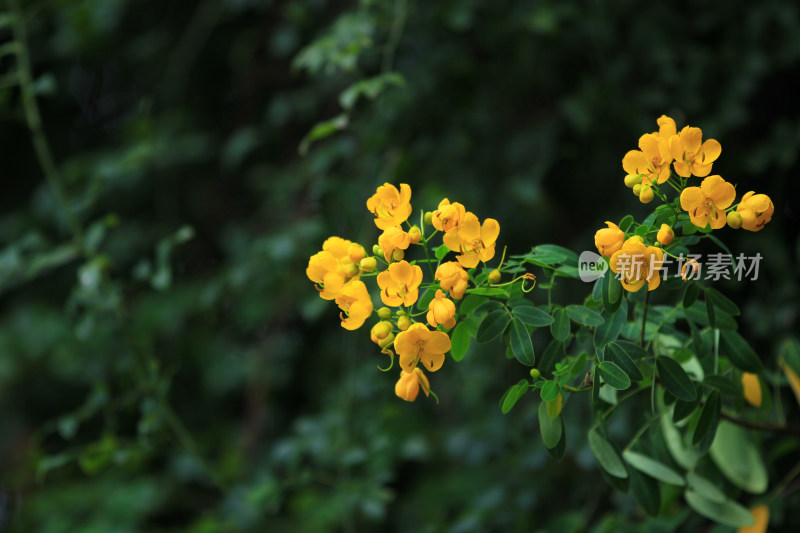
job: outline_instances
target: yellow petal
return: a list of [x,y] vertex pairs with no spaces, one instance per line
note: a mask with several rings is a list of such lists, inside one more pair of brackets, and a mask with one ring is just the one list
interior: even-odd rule
[[480,260],[479,256],[471,251],[470,253],[459,255],[456,258],[461,266],[468,269],[476,267]]
[[692,165],[690,170],[693,175],[697,177],[705,177],[709,175],[713,165],[711,164],[701,165],[696,163]]
[[700,128],[685,126],[680,134],[680,138],[686,153],[692,154],[696,154],[699,150],[701,146],[702,132]]
[[622,161],[623,168],[627,174],[640,174],[645,172],[648,170],[649,164],[647,159],[644,153],[638,150],[630,150],[624,157]]
[[711,200],[717,208],[724,209],[731,205],[736,196],[734,186],[726,181],[718,175],[714,175],[706,177],[701,184],[701,189],[704,195]]
[[401,183],[400,186],[400,190],[399,194],[401,203],[405,204],[409,202],[411,197],[411,189],[409,185]]
[[659,136],[668,139],[677,133],[675,121],[672,118],[665,115],[663,115],[657,119],[657,123],[659,126]]
[[499,234],[500,226],[497,220],[490,218],[486,218],[481,228],[481,235],[480,237],[485,246],[488,246],[495,242]]
[[714,139],[709,139],[702,143],[699,154],[695,159],[701,164],[709,164],[714,162],[721,155],[721,146],[719,142]]
[[462,240],[469,241],[479,239],[481,234],[481,226],[477,216],[470,212],[465,214],[464,220],[459,230],[459,236]]
[[675,160],[673,164],[673,167],[676,173],[677,174],[682,177],[689,177],[691,174],[691,170],[688,165],[681,161]]
[[681,207],[690,214],[697,208],[701,206],[705,200],[705,196],[700,187],[687,187],[682,192],[680,198]]
[[413,271],[411,265],[407,261],[403,260],[389,265],[388,270],[391,276],[396,283],[407,283],[411,281],[413,276]]

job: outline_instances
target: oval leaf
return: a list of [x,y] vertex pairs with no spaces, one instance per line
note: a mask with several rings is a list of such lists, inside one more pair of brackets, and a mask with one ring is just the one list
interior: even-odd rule
[[530,335],[521,320],[514,318],[511,323],[510,334],[510,345],[517,360],[522,364],[528,366],[533,366],[535,361],[534,351]]
[[623,390],[629,388],[631,384],[631,381],[627,374],[618,366],[614,363],[609,361],[602,361],[597,365],[600,373],[606,383],[611,387],[619,390]]
[[732,364],[743,371],[760,374],[763,370],[763,364],[755,352],[738,332],[734,331],[721,331],[721,353],[729,358]]
[[563,309],[556,309],[553,313],[553,322],[550,327],[552,336],[557,340],[563,341],[570,335],[570,322],[565,310]]
[[754,518],[748,510],[734,501],[727,499],[721,502],[715,501],[704,496],[692,490],[685,491],[685,498],[690,507],[700,514],[719,523],[733,527],[745,527],[754,524]]
[[549,314],[540,309],[526,306],[524,307],[515,307],[512,312],[514,316],[526,324],[531,326],[538,327],[548,326],[554,322],[553,317]]
[[557,381],[547,381],[542,388],[540,393],[542,401],[547,402],[552,401],[558,397],[560,390]]
[[516,384],[511,386],[503,396],[500,401],[501,413],[506,414],[513,408],[516,403],[529,389],[529,384],[526,379],[522,379]]
[[750,438],[747,430],[730,422],[721,421],[718,426],[716,436],[710,450],[711,457],[724,476],[734,485],[753,494],[760,494],[766,490],[768,483],[767,471],[758,449]]
[[459,361],[463,359],[469,347],[470,341],[470,330],[468,322],[460,322],[454,329],[451,335],[451,348],[450,353],[455,361]]
[[595,347],[600,348],[606,344],[615,340],[618,338],[627,320],[627,306],[623,303],[617,311],[613,314],[601,325],[596,328],[594,338],[594,343]]
[[562,435],[562,423],[559,416],[557,419],[551,419],[547,412],[546,404],[543,401],[539,406],[538,410],[539,424],[543,442],[547,448],[555,448],[561,439]]
[[476,338],[477,342],[482,343],[487,343],[493,340],[502,334],[511,320],[511,315],[504,309],[498,309],[487,314],[479,326],[477,331]]
[[734,316],[740,316],[740,311],[738,307],[735,303],[720,292],[710,287],[706,289],[706,297],[712,302],[715,307],[728,314]]
[[683,486],[685,482],[684,478],[673,469],[662,463],[645,455],[631,451],[626,451],[623,455],[626,462],[636,469],[658,480],[672,485]]
[[628,477],[628,472],[626,467],[619,454],[612,444],[602,436],[596,428],[594,428],[588,432],[588,443],[598,462],[603,469],[609,474],[615,477],[624,479]]
[[666,356],[662,356],[657,358],[656,362],[660,378],[666,389],[672,393],[675,397],[688,401],[692,401],[697,397],[695,388],[689,377],[678,362]]
[[581,305],[570,305],[566,307],[566,312],[570,319],[578,323],[586,326],[595,327],[604,323],[604,318],[598,313]]
[[605,359],[616,364],[618,366],[627,374],[632,381],[640,381],[644,378],[638,366],[629,356],[622,347],[615,342],[608,344],[605,351]]

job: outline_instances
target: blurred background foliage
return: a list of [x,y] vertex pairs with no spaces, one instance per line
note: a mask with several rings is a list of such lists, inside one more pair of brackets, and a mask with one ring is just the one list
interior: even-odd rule
[[[383,181],[411,184],[415,209],[432,210],[443,196],[501,223],[500,243],[516,254],[546,241],[584,251],[603,222],[647,210],[622,185],[621,158],[664,112],[720,141],[724,152],[714,169],[740,188],[769,194],[777,205],[773,222],[758,234],[722,230],[732,250],[764,255],[759,281],[718,286],[743,309],[741,331],[773,370],[780,342],[797,331],[800,205],[800,8],[790,1],[728,2],[437,1],[205,0],[199,2],[14,0],[4,3],[0,20],[0,139],[5,161],[0,223],[0,529],[17,532],[416,531],[726,531],[685,510],[678,492],[662,494],[662,517],[648,519],[631,497],[608,489],[584,440],[589,405],[566,410],[570,443],[564,461],[552,462],[541,444],[531,397],[504,417],[496,404],[504,390],[528,373],[494,344],[472,349],[462,363],[448,363],[431,381],[441,400],[405,404],[393,395],[394,376],[375,369],[381,361],[366,332],[344,332],[334,307],[319,299],[304,272],[307,260],[331,233],[372,246],[379,234],[365,208],[365,200]],[[48,172],[35,151],[25,106],[35,93],[55,167]],[[775,532],[800,529],[797,491],[772,508]],[[575,281],[558,286],[558,301],[580,304],[589,287]],[[785,456],[768,458],[771,480],[781,477]],[[783,436],[757,434],[769,450],[780,450]],[[795,402],[785,388],[775,389],[785,405]],[[26,55],[32,79],[22,79]]]

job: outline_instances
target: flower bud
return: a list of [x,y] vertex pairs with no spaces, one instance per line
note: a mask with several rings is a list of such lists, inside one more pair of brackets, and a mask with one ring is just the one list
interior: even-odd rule
[[674,239],[674,231],[670,226],[666,224],[662,224],[657,234],[657,241],[665,246],[669,245]]
[[376,324],[372,327],[371,334],[374,335],[377,339],[381,340],[386,338],[386,336],[390,334],[392,330],[392,326],[390,322],[386,321],[381,321]]
[[497,269],[493,269],[488,275],[488,279],[490,283],[494,284],[498,283],[501,279],[501,272]]
[[530,370],[530,374],[531,376],[534,380],[538,379],[541,375],[541,373],[538,369],[534,368]]
[[642,186],[641,184],[637,184],[632,187],[632,191],[634,195],[639,196],[641,192]]
[[756,407],[760,407],[762,403],[762,389],[757,374],[745,372],[743,372],[741,380],[744,396],[747,402],[751,405]]
[[375,244],[372,249],[373,255],[378,256],[383,256],[384,254],[382,249],[379,245]]
[[432,223],[433,213],[429,211],[424,213],[424,223],[427,225],[432,225]]
[[641,184],[642,180],[642,176],[639,174],[627,174],[624,179],[625,186],[632,189],[636,185]]
[[366,256],[366,252],[363,246],[357,243],[351,243],[348,248],[348,254],[350,259],[355,263],[359,262]]
[[648,203],[652,201],[654,197],[654,193],[652,189],[649,185],[642,185],[640,191],[639,198],[642,203]]
[[358,265],[355,263],[349,263],[343,267],[345,273],[347,277],[352,277],[358,275],[359,271]]
[[390,308],[385,306],[378,309],[377,312],[378,317],[383,320],[387,320],[392,317],[392,312]]
[[411,322],[408,316],[400,316],[397,321],[397,326],[401,331],[405,331],[410,327],[411,323]]
[[742,217],[737,211],[732,211],[727,214],[727,223],[731,228],[736,229],[741,228],[743,222]]
[[404,256],[404,251],[400,249],[395,249],[392,253],[391,259],[396,262],[399,261],[403,260]]
[[599,229],[595,234],[595,244],[600,254],[604,257],[610,258],[615,252],[621,249],[625,240],[625,233],[615,224],[606,220],[607,228]]
[[377,267],[377,260],[373,257],[366,257],[360,260],[360,270],[363,272],[370,272],[374,271]]
[[409,235],[411,244],[416,244],[420,242],[421,238],[421,232],[418,226],[414,225],[409,229],[408,234]]
[[400,317],[401,316],[407,316],[407,313],[402,309],[398,309],[396,313],[396,315]]
[[394,342],[395,338],[395,337],[394,333],[390,333],[384,338],[379,340],[378,345],[381,349],[382,350],[386,349],[389,346]]

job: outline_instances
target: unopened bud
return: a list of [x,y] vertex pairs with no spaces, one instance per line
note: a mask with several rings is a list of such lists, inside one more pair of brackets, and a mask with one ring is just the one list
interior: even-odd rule
[[373,255],[378,256],[383,256],[384,254],[383,250],[382,249],[379,245],[375,244],[374,246],[373,244],[372,251]]
[[347,277],[351,277],[356,276],[359,272],[359,268],[357,264],[355,263],[350,263],[345,266],[344,267],[344,271]]
[[384,338],[379,340],[378,345],[382,350],[391,345],[394,341],[395,337],[394,333],[390,333]]
[[392,261],[396,261],[395,262],[403,260],[404,256],[404,251],[400,249],[394,249],[391,256]]
[[649,185],[642,185],[641,190],[639,196],[640,201],[645,204],[651,202],[654,197],[654,193],[652,189]]
[[421,232],[418,226],[414,225],[409,229],[408,234],[410,238],[410,243],[415,244],[419,243],[421,239]]
[[372,328],[371,332],[377,339],[381,340],[386,338],[386,336],[390,334],[392,330],[392,326],[390,322],[386,321],[381,321],[376,324]]
[[397,321],[397,326],[399,330],[403,331],[407,330],[410,326],[411,322],[408,316],[400,316]]
[[669,245],[674,239],[674,231],[670,226],[666,224],[662,224],[657,234],[657,241],[665,246]]
[[642,185],[640,184],[636,184],[632,187],[632,191],[634,195],[639,196],[642,188]]
[[377,314],[380,319],[385,320],[391,318],[392,314],[391,308],[383,306],[385,307],[382,307],[377,310]]
[[373,257],[366,257],[360,260],[360,270],[363,272],[370,272],[374,271],[377,267],[377,260]]
[[642,180],[642,176],[639,174],[629,174],[625,176],[624,181],[626,187],[631,188],[636,185],[641,184]]
[[351,260],[356,263],[360,261],[366,256],[366,252],[363,246],[357,243],[351,243],[348,248],[348,254]]
[[424,223],[427,225],[432,225],[432,221],[433,213],[429,211],[425,213],[423,219],[424,219]]
[[727,223],[731,228],[736,229],[741,228],[742,224],[742,218],[740,214],[736,211],[732,211],[727,214]]
[[537,379],[541,376],[541,372],[538,369],[534,368],[530,370],[530,374],[532,378],[536,380]]
[[494,284],[498,283],[501,279],[501,274],[500,270],[496,269],[493,269],[488,275],[488,279],[490,283]]

